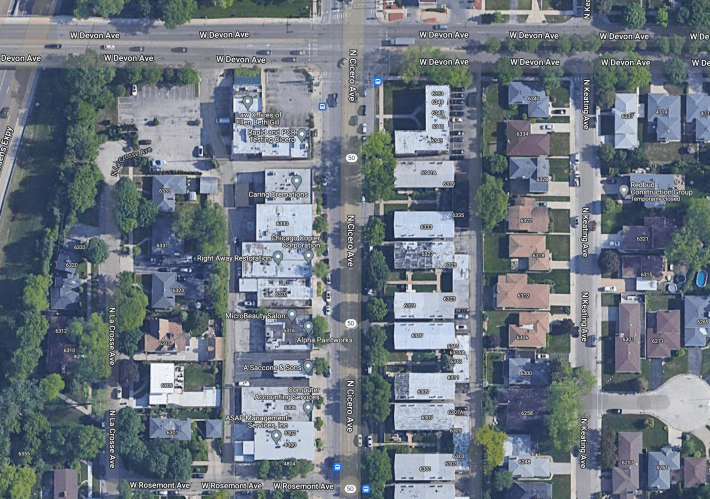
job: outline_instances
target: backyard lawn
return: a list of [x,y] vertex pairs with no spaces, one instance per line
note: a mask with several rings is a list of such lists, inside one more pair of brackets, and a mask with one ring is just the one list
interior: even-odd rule
[[[501,107],[500,102],[499,88],[498,84],[491,84],[485,88],[484,93],[483,145],[483,154],[486,156],[494,152],[497,145],[497,132],[498,124],[517,115],[517,112],[512,110]],[[494,145],[493,150],[488,146]]]
[[484,271],[488,273],[504,273],[510,270],[510,263],[508,257],[508,238],[506,234],[494,232],[484,234]]
[[508,325],[516,323],[518,314],[505,311],[486,311],[485,313],[488,321],[487,330],[488,335],[498,334],[500,338],[500,343],[501,347],[508,347]]
[[550,209],[549,212],[551,218],[553,222],[553,227],[552,232],[561,233],[570,233],[570,211],[562,209]]
[[[658,451],[664,446],[668,445],[668,432],[664,428],[664,422],[650,416],[642,415],[622,415],[604,414],[602,420],[602,427],[612,427],[616,432],[643,431],[643,448],[649,452]],[[654,422],[653,427],[649,428],[644,428],[644,419],[651,418]]]
[[213,368],[217,366],[217,364],[202,364],[190,363],[185,366],[185,391],[200,391],[202,387],[217,386],[221,384],[221,377],[219,373],[213,374]]
[[563,235],[547,235],[547,249],[551,251],[553,260],[560,261],[569,261],[570,257],[570,240],[569,236]]
[[[646,216],[654,216],[656,212],[643,208],[639,203],[627,204],[621,204],[617,202],[612,210],[606,212],[602,211],[602,233],[609,234],[618,232],[625,225],[643,225],[643,218]],[[604,201],[607,196],[602,195],[602,206],[604,206]]]
[[659,293],[646,293],[646,306],[647,312],[652,312],[660,310],[681,310],[682,308],[683,301],[674,295],[671,295]]

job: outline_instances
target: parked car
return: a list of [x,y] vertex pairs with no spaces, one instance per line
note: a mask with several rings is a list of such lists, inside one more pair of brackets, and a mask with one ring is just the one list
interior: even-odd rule
[[373,447],[373,439],[372,435],[368,435],[367,440],[367,447],[369,448]]
[[164,166],[166,165],[166,161],[161,159],[151,160],[151,166],[155,168],[159,168]]
[[452,150],[452,155],[462,155],[464,154],[464,150]]
[[573,227],[579,227],[580,222],[580,218],[579,216],[575,216],[573,219],[572,224]]
[[464,132],[460,130],[456,130],[449,133],[453,136],[461,136],[465,133]]
[[331,299],[331,293],[330,291],[326,291],[325,298],[326,303],[330,303]]
[[331,314],[331,309],[330,305],[326,305],[325,308],[325,314],[326,316],[330,316]]
[[62,45],[60,44],[47,44],[46,43],[45,48],[52,49],[61,49],[62,47]]
[[536,359],[539,360],[549,360],[550,358],[550,354],[540,353],[536,355]]
[[461,104],[462,105],[464,104],[464,100],[462,99],[451,99],[450,102],[450,104],[457,105]]
[[596,345],[596,339],[597,339],[595,335],[591,335],[588,339],[588,343],[589,347],[595,347]]
[[469,319],[469,314],[465,313],[458,313],[460,314],[456,314],[456,319]]
[[361,447],[363,444],[363,438],[361,434],[358,434],[357,437],[357,443],[358,447]]
[[137,86],[136,85],[132,85],[131,90],[131,94],[132,96],[136,96],[138,92]]
[[596,231],[597,227],[597,222],[595,221],[591,221],[589,224],[589,229],[592,231]]
[[464,116],[464,112],[462,111],[453,111],[449,114],[453,117],[460,117]]
[[272,53],[272,51],[270,50],[260,50],[255,52],[257,53],[255,54],[260,55],[271,55]]
[[144,52],[145,50],[145,46],[136,46],[130,48],[131,51]]
[[177,47],[175,50],[175,52],[186,53],[188,50],[188,48],[186,47]]
[[464,108],[464,106],[462,105],[451,105],[450,108],[453,111],[462,111]]
[[197,149],[197,154],[199,158],[203,158],[204,156],[204,147],[201,145],[199,145]]
[[252,301],[244,301],[243,304],[243,306],[247,307],[251,307],[255,306],[255,303]]
[[145,140],[139,140],[139,145],[148,145],[152,144],[152,141],[147,139],[143,139]]
[[563,115],[567,114],[567,110],[565,109],[553,109],[552,112],[552,114],[559,115]]
[[366,123],[363,123],[362,126],[362,133],[365,134],[367,133],[367,127]]
[[454,123],[462,123],[463,121],[463,119],[459,117],[454,117],[450,120]]
[[469,327],[465,324],[457,324],[455,328],[457,330],[467,330],[468,328]]
[[545,130],[553,130],[554,126],[550,124],[540,125],[540,129]]
[[622,409],[614,408],[616,409],[609,409],[608,408],[607,413],[612,414],[622,414]]
[[606,182],[609,184],[616,184],[617,182],[617,178],[607,178]]
[[8,107],[3,107],[1,111],[0,109],[0,118],[2,118],[4,119],[8,117],[10,108]]
[[451,137],[451,142],[458,143],[460,143],[464,141],[464,138],[462,137]]
[[331,285],[331,276],[329,275],[327,275],[324,280],[326,285]]
[[620,242],[618,241],[609,241],[609,245],[613,247],[618,247],[620,246]]
[[238,384],[239,387],[249,387],[250,385],[250,381],[240,381]]
[[605,286],[604,288],[603,286],[603,291],[606,292],[616,292],[617,290],[616,286]]

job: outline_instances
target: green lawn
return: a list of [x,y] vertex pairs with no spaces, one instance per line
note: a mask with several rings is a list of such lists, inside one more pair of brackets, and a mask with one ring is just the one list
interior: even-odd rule
[[560,261],[570,261],[570,240],[569,236],[563,235],[547,235],[547,249],[551,251],[553,260]]
[[683,301],[677,298],[673,295],[668,295],[660,293],[646,293],[646,306],[647,312],[652,312],[660,310],[682,310]]
[[569,156],[570,152],[570,133],[560,133],[554,132],[550,134],[550,156]]
[[239,0],[234,2],[231,7],[224,9],[216,7],[211,0],[200,0],[198,3],[198,10],[194,18],[290,18],[309,17],[312,2],[307,0],[278,0],[273,2],[246,0]]
[[387,213],[393,211],[406,211],[408,210],[408,206],[405,202],[404,204],[400,203],[387,203],[384,207],[384,212]]
[[701,377],[705,378],[710,375],[710,349],[703,349],[702,352],[702,360],[701,373]]
[[549,281],[554,281],[553,289],[552,292],[559,294],[568,294],[570,291],[570,273],[569,269],[554,269],[549,272],[539,273],[528,273],[528,281],[536,283],[546,283]]
[[487,334],[491,335],[498,334],[500,337],[500,345],[503,347],[507,347],[508,343],[508,325],[517,322],[517,313],[513,313],[505,311],[486,311],[485,313],[488,321]]
[[[607,212],[602,212],[602,233],[609,234],[618,232],[625,225],[643,225],[643,218],[646,216],[654,216],[657,212],[644,208],[640,203],[626,204],[622,204],[616,203],[613,209]],[[602,207],[604,204],[604,200],[607,196],[602,195]]]
[[[642,415],[624,415],[604,414],[602,420],[602,425],[611,427],[618,432],[643,431],[643,445],[646,450],[650,452],[657,451],[668,444],[668,431],[663,429],[664,423],[657,419],[650,416]],[[644,419],[651,418],[654,422],[653,428],[644,428]]]
[[[495,152],[498,138],[497,133],[498,124],[517,115],[515,111],[501,107],[500,102],[499,88],[498,84],[494,83],[486,87],[484,91],[483,108],[484,108],[483,125],[483,139],[482,143],[483,151],[483,155],[486,156]],[[493,147],[491,151],[491,144]]]
[[547,338],[548,338],[548,344],[545,350],[549,353],[565,354],[569,354],[570,350],[571,336],[567,334],[557,334],[555,335],[549,334]]
[[510,270],[510,261],[508,258],[508,238],[506,234],[498,233],[486,233],[484,236],[484,268],[485,272],[500,273],[504,273]]
[[619,305],[620,301],[620,295],[611,293],[603,293],[601,296],[601,302],[602,306],[611,307],[615,307]]
[[437,287],[436,285],[426,284],[414,284],[413,286],[412,284],[412,289],[417,292],[435,292]]
[[562,82],[562,84],[556,88],[551,91],[550,96],[550,100],[553,106],[557,108],[563,107],[568,108],[570,104],[569,82]]
[[[557,474],[551,480],[543,480],[543,482],[552,483],[552,497],[555,499],[569,499],[571,496],[571,479],[570,475]],[[566,457],[565,461],[558,461],[558,459],[553,459],[557,462],[569,462],[569,453],[565,453]]]
[[404,83],[400,81],[386,81],[384,84],[384,110],[383,114],[391,115],[398,114],[412,114],[419,106],[424,104],[425,94],[425,89],[421,87],[417,88],[410,88]]
[[565,159],[557,158],[553,158],[549,160],[550,166],[550,173],[553,179],[558,182],[560,181],[569,182],[569,160]]
[[433,272],[414,272],[412,276],[412,281],[436,281],[437,279],[436,274]]
[[510,4],[509,0],[490,0],[486,2],[486,9],[490,11],[510,10]]
[[486,354],[486,378],[489,384],[503,384],[503,374],[504,354],[497,352],[490,352]]
[[687,374],[688,370],[688,356],[686,352],[684,355],[678,355],[678,352],[674,352],[677,354],[668,361],[663,364],[663,372],[664,382],[679,374]]
[[216,386],[220,385],[221,376],[218,373],[213,375],[213,367],[217,367],[219,364],[198,364],[193,363],[185,365],[185,391],[199,391],[206,386]]
[[549,209],[549,214],[553,222],[553,227],[552,232],[561,233],[570,233],[570,211],[562,209]]

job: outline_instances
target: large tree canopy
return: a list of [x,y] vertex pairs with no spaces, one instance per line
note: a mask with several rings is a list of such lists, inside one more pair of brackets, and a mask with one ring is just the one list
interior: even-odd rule
[[390,134],[385,131],[377,131],[369,134],[360,149],[364,175],[363,188],[364,195],[367,202],[374,202],[378,200],[390,200],[394,193],[394,169],[396,164],[391,141]]

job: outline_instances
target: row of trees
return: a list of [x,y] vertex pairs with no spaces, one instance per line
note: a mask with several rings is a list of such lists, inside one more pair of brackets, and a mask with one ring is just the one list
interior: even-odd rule
[[265,460],[260,462],[257,471],[258,478],[263,479],[293,479],[300,475],[304,479],[314,468],[313,462],[307,460],[297,459],[294,466],[287,466],[284,461],[271,461]]
[[[655,23],[660,26],[665,27],[671,23],[683,26],[702,27],[706,27],[710,26],[710,0],[686,0],[671,7],[664,5],[660,6],[656,11]],[[623,12],[623,22],[626,27],[632,29],[640,29],[647,23],[647,14],[645,8],[639,3],[628,3]],[[596,2],[599,13],[610,13],[614,6],[613,0],[599,0]]]
[[[163,20],[167,28],[174,28],[179,25],[189,22],[195,15],[197,11],[197,0],[192,0],[76,0],[74,12],[74,16],[78,18],[86,18],[90,16],[111,17],[115,16],[126,17],[152,18]],[[231,5],[232,1],[220,0],[216,5]]]
[[114,299],[116,306],[122,312],[116,316],[116,328],[119,340],[118,345],[120,351],[131,357],[137,352],[139,342],[144,335],[140,330],[145,318],[149,299],[138,282],[137,284],[135,275],[128,272],[122,272],[119,276],[119,282],[114,294]]
[[[634,65],[630,66],[604,66],[601,61],[613,58],[611,53],[606,53],[600,58],[595,60],[593,72],[594,80],[596,87],[596,104],[603,109],[610,109],[614,104],[617,91],[622,92],[635,92],[637,88],[649,85],[651,81],[651,73],[648,67]],[[623,59],[634,61],[645,58],[637,54],[630,51]]]
[[507,39],[503,41],[495,37],[488,38],[484,44],[484,48],[489,52],[494,53],[504,50],[510,53],[521,51],[535,53],[541,50],[545,50],[558,53],[565,55],[574,52],[597,52],[602,46],[603,42],[600,38],[597,33],[591,33],[583,37],[578,35],[562,35],[556,40],[543,41],[538,39]]
[[470,86],[472,82],[472,76],[468,71],[468,65],[449,65],[450,63],[443,65],[422,64],[420,60],[427,59],[433,59],[439,61],[453,61],[438,48],[427,45],[419,45],[409,47],[404,56],[402,63],[401,74],[405,83],[409,84],[419,82],[422,78],[437,85],[448,85],[452,87],[461,87],[466,88]]
[[117,201],[114,211],[114,216],[118,227],[122,233],[127,234],[139,227],[148,227],[153,224],[156,219],[159,212],[158,206],[150,200],[142,197],[135,184],[129,177],[121,177],[116,185],[115,190]]

